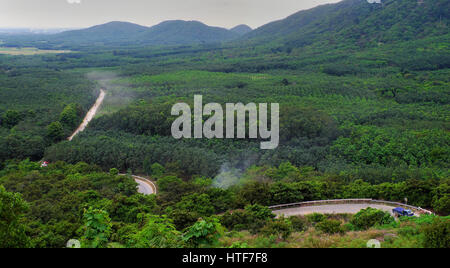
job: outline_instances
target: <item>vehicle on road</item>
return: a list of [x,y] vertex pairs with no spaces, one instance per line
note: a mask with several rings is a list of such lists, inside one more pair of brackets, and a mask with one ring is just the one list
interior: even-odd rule
[[392,210],[393,214],[400,217],[401,216],[413,217],[415,213],[410,210],[399,207]]

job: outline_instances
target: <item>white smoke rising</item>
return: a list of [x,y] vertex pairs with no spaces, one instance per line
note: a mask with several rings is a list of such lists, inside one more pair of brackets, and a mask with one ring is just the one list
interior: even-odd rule
[[241,185],[247,182],[248,180],[245,175],[246,171],[253,165],[257,162],[257,158],[258,158],[257,154],[249,153],[239,158],[235,159],[234,163],[225,163],[221,166],[220,173],[213,180],[212,186],[216,188],[227,189],[233,186]]
[[103,103],[102,108],[98,113],[97,116],[98,117],[105,114],[109,114],[117,111],[125,107],[129,104],[136,99],[135,92],[132,91],[130,85],[125,82],[117,82],[120,80],[120,76],[116,73],[112,71],[93,71],[87,74],[87,78],[98,83],[99,86],[104,89],[107,93],[107,97]]
[[241,179],[243,174],[241,170],[232,167],[227,163],[222,165],[220,172],[221,173],[214,178],[212,186],[216,188],[227,189],[235,185],[239,185],[241,183]]

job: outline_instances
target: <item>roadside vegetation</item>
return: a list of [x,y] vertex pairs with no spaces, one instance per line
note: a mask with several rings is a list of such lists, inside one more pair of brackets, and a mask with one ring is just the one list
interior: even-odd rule
[[290,218],[276,217],[266,205],[286,202],[353,197],[354,192],[376,192],[381,196],[388,189],[396,188],[408,195],[417,194],[416,199],[411,199],[411,203],[418,204],[424,200],[440,200],[436,190],[448,186],[447,184],[436,185],[428,191],[422,188],[409,188],[409,183],[371,185],[360,182],[346,184],[341,180],[331,180],[314,173],[300,172],[290,165],[267,171],[278,178],[258,183],[256,174],[246,174],[248,182],[225,189],[213,187],[213,179],[198,177],[191,181],[185,181],[166,171],[158,164],[151,165],[159,191],[158,195],[144,195],[136,193],[136,184],[131,176],[117,176],[117,168],[106,173],[98,166],[81,163],[74,165],[59,162],[42,168],[38,162],[23,161],[19,163],[10,162],[0,175],[0,194],[2,219],[0,225],[2,236],[0,240],[0,247],[64,247],[70,239],[79,239],[84,247],[145,247],[149,248],[180,247],[365,247],[368,240],[379,239],[384,247],[448,247],[449,217],[429,216],[395,219],[388,213],[370,208],[361,211],[355,215],[330,215],[314,214]]

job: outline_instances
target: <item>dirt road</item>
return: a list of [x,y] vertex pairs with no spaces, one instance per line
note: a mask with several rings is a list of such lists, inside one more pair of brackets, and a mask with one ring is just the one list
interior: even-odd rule
[[96,102],[93,106],[88,112],[85,117],[83,121],[77,129],[68,139],[69,141],[73,141],[72,140],[76,135],[85,130],[89,123],[95,116],[99,108],[103,102],[105,97],[106,93],[102,88],[100,91],[100,94],[96,101]]

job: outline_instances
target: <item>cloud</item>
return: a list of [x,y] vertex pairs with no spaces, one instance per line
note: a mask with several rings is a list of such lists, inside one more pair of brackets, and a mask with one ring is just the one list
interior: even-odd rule
[[66,1],[70,4],[81,4],[82,0],[68,0]]

